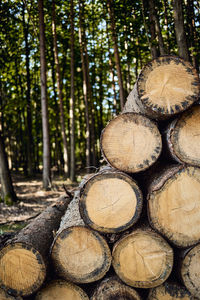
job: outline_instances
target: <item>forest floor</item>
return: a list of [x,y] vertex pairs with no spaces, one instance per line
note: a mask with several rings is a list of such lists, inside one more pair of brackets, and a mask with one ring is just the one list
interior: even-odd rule
[[7,205],[3,203],[0,203],[0,234],[5,232],[18,230],[24,227],[28,222],[39,214],[48,206],[54,203],[61,195],[65,195],[65,190],[63,184],[67,190],[71,192],[77,187],[77,183],[72,183],[69,181],[64,180],[60,177],[55,177],[52,182],[52,186],[51,190],[47,191],[43,190],[42,185],[42,176],[38,176],[34,178],[30,179],[26,178],[21,175],[13,175],[12,177],[14,188],[18,198],[18,202],[11,206]]

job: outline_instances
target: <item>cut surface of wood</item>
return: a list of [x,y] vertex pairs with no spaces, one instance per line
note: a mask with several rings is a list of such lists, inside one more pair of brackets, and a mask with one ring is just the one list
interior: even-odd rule
[[48,284],[37,293],[35,300],[89,300],[89,299],[86,293],[78,286],[70,282],[69,282],[62,280],[54,280]]
[[170,136],[171,147],[174,155],[178,158],[181,162],[186,163],[193,165],[200,166],[200,105],[192,107],[190,110],[185,112],[179,119],[171,131]]
[[42,257],[38,251],[30,246],[19,243],[10,244],[2,249],[0,253],[0,283],[3,288],[5,287],[7,290],[12,291],[13,294],[19,294],[18,290],[22,295],[27,294],[31,294],[33,289],[37,290],[41,285],[45,278],[46,274],[46,266],[44,262]]
[[124,111],[134,111],[143,113],[152,118],[162,119],[183,111],[190,107],[194,102],[198,100],[200,88],[198,75],[194,67],[188,62],[184,61],[184,60],[174,56],[164,56],[155,59],[147,64],[142,70],[139,76],[134,88],[130,94],[125,105]]
[[113,259],[112,263],[116,273],[122,281],[131,286],[141,288],[148,288],[157,286],[163,283],[167,279],[171,272],[173,264],[173,250],[168,244],[161,236],[154,232],[150,230],[140,230],[138,229],[120,240],[114,245],[113,254],[112,253]]
[[160,181],[162,184],[157,183],[157,187],[148,194],[148,210],[149,220],[152,227],[161,233],[177,247],[188,247],[200,242],[200,224],[199,220],[200,216],[200,168],[188,166],[178,170],[172,175],[167,176],[167,174],[160,176]]
[[181,277],[186,287],[190,292],[193,295],[198,299],[200,299],[200,244],[198,244],[198,245],[191,249],[185,256],[182,262],[181,267]]
[[184,286],[181,286],[175,283],[167,282],[166,282],[161,285],[157,287],[151,289],[148,296],[148,300],[173,300],[177,299],[190,300],[194,300],[193,296],[190,293]]
[[81,196],[80,203],[80,212],[84,222],[95,230],[107,233],[113,233],[122,231],[133,225],[139,219],[142,208],[142,194],[138,186],[134,180],[125,174],[118,172],[110,172],[98,174],[91,178],[87,183]]
[[126,285],[121,282],[118,278],[114,277],[109,277],[111,278],[105,278],[99,285],[95,290],[91,298],[91,300],[115,300],[113,299],[120,300],[141,300],[141,298],[137,291],[129,286]]
[[106,273],[110,267],[111,261],[111,254],[108,246],[104,238],[98,233],[88,228],[80,226],[75,226],[64,230],[58,235],[52,249],[52,258],[56,269],[58,273],[64,278],[71,281],[78,283],[87,283],[95,281],[102,278]]
[[154,122],[143,116],[139,114],[133,113],[125,113],[127,114],[122,114],[116,117],[107,125],[102,133],[101,138],[101,146],[103,154],[108,163],[115,168],[128,173],[133,173],[141,171],[146,169],[152,165],[158,158],[161,152],[162,146],[161,136],[157,127]]

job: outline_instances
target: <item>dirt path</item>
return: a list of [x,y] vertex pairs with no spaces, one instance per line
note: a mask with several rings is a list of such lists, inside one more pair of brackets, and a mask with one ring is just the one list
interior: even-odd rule
[[64,191],[63,184],[64,184],[68,191],[73,191],[77,184],[72,184],[69,182],[62,180],[58,178],[54,179],[51,191],[44,191],[42,188],[42,180],[41,176],[33,179],[28,179],[18,175],[13,176],[13,183],[19,202],[12,206],[5,205],[4,203],[0,203],[0,234],[2,230],[2,226],[8,225],[11,229],[14,223],[26,222],[33,218],[41,212],[48,206],[55,202],[59,196],[65,194],[65,189]]

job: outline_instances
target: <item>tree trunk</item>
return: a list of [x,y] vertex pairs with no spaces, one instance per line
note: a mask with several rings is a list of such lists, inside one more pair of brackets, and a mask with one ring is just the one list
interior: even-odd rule
[[151,289],[148,296],[148,300],[157,300],[157,299],[161,300],[168,299],[168,300],[177,299],[189,300],[193,299],[191,296],[190,292],[183,286],[178,285],[180,284],[168,282],[166,281],[165,283],[157,287]]
[[0,283],[4,288],[8,292],[15,296],[24,296],[29,295],[38,290],[45,280],[48,260],[49,249],[53,239],[53,233],[59,226],[60,220],[66,209],[69,203],[70,199],[62,196],[54,205],[49,207],[16,235],[13,239],[7,241],[5,246],[0,250]]
[[109,299],[109,300],[113,299],[120,300],[126,300],[124,299],[131,300],[141,300],[141,298],[137,291],[130,287],[122,283],[117,276],[115,277],[116,276],[112,277],[106,278],[102,281],[101,281],[94,291],[91,300],[105,300]]
[[65,281],[60,279],[56,280],[54,280],[49,283],[42,288],[37,294],[35,300],[52,300],[50,299],[59,300],[63,299],[76,300],[89,300],[89,299],[85,292],[78,286],[70,282]]
[[121,172],[115,171],[109,168],[102,168],[104,169],[88,180],[83,189],[79,204],[80,214],[86,225],[87,225],[93,229],[103,233],[117,233],[125,230],[137,222],[141,214],[143,197],[141,192],[136,182],[132,178]]
[[200,190],[200,184],[199,180],[200,172],[200,168],[189,166],[177,165],[173,167],[169,167],[165,170],[164,170],[153,179],[150,185],[147,200],[148,198],[148,213],[149,221],[152,227],[164,236],[177,247],[188,247],[200,242],[199,212],[200,206],[200,200],[199,196]]
[[79,40],[81,51],[82,70],[83,72],[83,93],[85,104],[85,109],[86,129],[86,162],[87,172],[89,172],[89,170],[91,163],[91,135],[90,122],[89,109],[88,92],[87,77],[87,73],[85,57],[84,47],[83,30],[84,32],[83,23],[83,13],[82,4],[81,0],[79,0],[80,21],[79,34]]
[[75,99],[74,92],[75,94],[74,87],[74,7],[73,0],[71,0],[70,8],[71,36],[70,47],[71,59],[70,63],[71,81],[70,100],[70,133],[71,131],[70,138],[70,149],[71,153],[70,158],[70,178],[72,182],[75,180],[75,114]]
[[131,286],[139,288],[149,288],[157,286],[163,283],[167,279],[171,272],[173,264],[173,250],[163,238],[158,234],[149,229],[138,229],[127,235],[115,243],[112,254],[112,264],[116,273],[122,281]]
[[42,121],[43,143],[43,185],[44,189],[48,189],[51,185],[50,170],[50,146],[49,129],[48,112],[47,91],[46,65],[45,48],[45,39],[44,22],[43,1],[44,0],[38,0],[39,20],[40,42],[40,53],[41,75],[41,99],[42,117]]
[[184,284],[190,293],[195,297],[198,297],[194,299],[199,299],[200,293],[200,244],[198,244],[198,245],[188,251],[186,251],[186,253],[184,257],[181,262],[180,271],[181,278]]
[[17,201],[17,197],[13,188],[11,176],[9,170],[7,158],[5,150],[5,147],[2,135],[0,131],[0,172],[1,192],[1,196],[0,200],[7,204],[12,204]]
[[200,138],[199,140],[200,132],[200,105],[194,106],[189,110],[188,110],[177,119],[172,121],[167,131],[166,137],[167,141],[168,148],[172,156],[177,162],[185,164],[185,163],[196,166],[200,167]]
[[26,74],[27,86],[26,95],[27,105],[26,110],[27,114],[26,119],[26,126],[27,146],[27,170],[28,176],[32,176],[33,174],[33,159],[34,155],[33,154],[34,146],[32,132],[32,115],[31,110],[32,112],[31,101],[31,91],[30,70],[30,61],[29,57],[30,53],[28,38],[29,28],[29,20],[27,24],[26,25],[25,16],[25,6],[23,3],[23,28],[25,41],[26,61]]
[[184,26],[184,18],[183,13],[182,0],[173,0],[173,7],[174,19],[176,38],[178,47],[178,51],[180,58],[181,56],[184,60],[189,61],[189,56],[187,43]]
[[189,108],[195,101],[197,101],[200,89],[200,82],[196,71],[190,63],[174,56],[163,56],[150,62],[143,68],[133,89],[127,99],[123,112],[135,112],[144,114],[151,118],[160,119],[166,119]]
[[57,87],[59,99],[60,116],[61,130],[63,145],[63,150],[64,156],[63,154],[64,162],[64,172],[65,176],[68,176],[69,170],[69,162],[68,155],[67,140],[65,124],[64,111],[63,101],[62,86],[60,68],[59,59],[58,55],[57,40],[56,24],[55,5],[55,1],[53,1],[52,4],[52,29],[54,48],[54,53],[56,69]]
[[[150,33],[150,42],[151,48],[150,46],[152,59],[158,58],[158,43],[156,37],[155,19],[155,10],[153,0],[148,0],[149,10],[149,17],[150,27],[149,25]],[[143,6],[145,5],[143,0]]]
[[146,169],[150,167],[158,158],[161,152],[162,146],[161,136],[155,123],[149,119],[139,114],[131,113],[126,113],[118,116],[113,119],[105,128],[102,133],[101,138],[101,145],[102,153],[104,157],[111,166],[125,172],[130,173],[135,173]]
[[120,61],[120,57],[118,47],[116,31],[115,19],[114,10],[114,4],[113,0],[109,0],[107,1],[109,16],[110,14],[111,27],[112,37],[114,48],[114,54],[116,67],[118,79],[119,88],[120,96],[120,102],[121,110],[123,109],[125,100],[123,85],[122,73],[121,70]]

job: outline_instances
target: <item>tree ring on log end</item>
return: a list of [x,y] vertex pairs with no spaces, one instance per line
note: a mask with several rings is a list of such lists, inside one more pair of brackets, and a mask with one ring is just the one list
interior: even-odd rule
[[117,233],[125,230],[137,222],[140,216],[142,208],[142,194],[138,186],[134,180],[125,174],[118,172],[112,172],[108,173],[98,174],[92,177],[86,184],[82,193],[79,204],[81,216],[86,224],[95,230],[107,233]]
[[191,249],[186,255],[182,262],[181,267],[181,277],[185,286],[190,292],[190,293],[196,297],[199,297],[200,293],[200,244],[198,244],[198,245]]
[[200,106],[194,106],[190,110],[185,112],[176,123],[172,131],[170,136],[170,140],[172,144],[174,154],[175,154],[180,161],[186,163],[200,167]]
[[158,186],[158,188],[150,192],[148,196],[148,213],[149,221],[152,227],[163,235],[177,247],[188,247],[198,243],[200,240],[200,228],[199,224],[200,212],[200,168],[189,166],[176,171],[176,173],[163,180],[165,175],[160,175],[160,180],[163,181],[163,185]]
[[44,262],[43,258],[39,252],[31,246],[26,244],[20,243],[12,243],[1,249],[0,254],[0,285],[7,291],[15,296],[25,296],[29,295],[38,290],[43,283],[46,276],[46,266]]
[[69,280],[76,283],[87,283],[95,281],[101,279],[106,273],[109,269],[111,264],[111,255],[110,250],[105,240],[99,233],[88,228],[83,226],[73,226],[63,230],[56,238],[51,254],[53,262],[58,274],[62,276],[63,279]]
[[138,78],[137,85],[138,96],[147,112],[151,118],[151,113],[157,112],[156,113],[161,116],[163,115],[170,116],[185,110],[198,100],[200,89],[200,85],[198,75],[194,67],[188,62],[180,58],[173,56],[162,56],[155,59],[148,63],[142,70]]
[[183,286],[181,286],[178,284],[171,282],[166,282],[161,285],[157,287],[151,289],[148,296],[148,300],[169,300],[180,299],[185,300],[189,300],[193,299],[191,296],[190,292]]
[[112,263],[116,273],[122,281],[131,286],[138,288],[148,288],[157,286],[163,283],[167,279],[171,272],[173,265],[173,250],[163,238],[158,234],[150,230],[137,230],[126,236],[117,242],[114,246],[112,255],[113,259]]
[[53,300],[59,300],[63,299],[76,300],[89,300],[89,299],[86,293],[78,286],[70,282],[69,282],[62,280],[53,280],[37,293],[35,300],[46,300],[44,299]]
[[124,113],[114,118],[105,128],[102,133],[101,138],[101,146],[103,154],[106,159],[110,165],[122,171],[129,173],[135,173],[146,169],[150,167],[158,158],[161,152],[162,146],[161,136],[159,131],[155,123],[146,117],[142,115],[134,113]]

